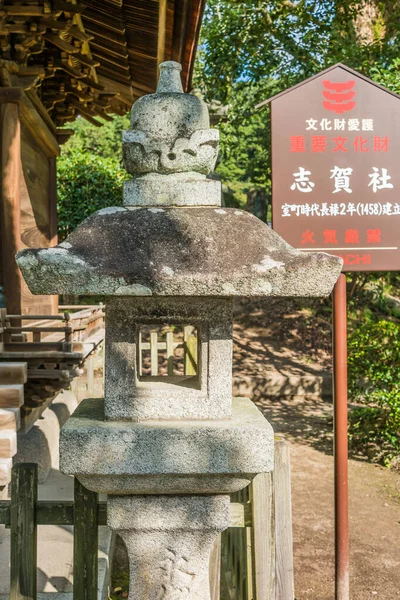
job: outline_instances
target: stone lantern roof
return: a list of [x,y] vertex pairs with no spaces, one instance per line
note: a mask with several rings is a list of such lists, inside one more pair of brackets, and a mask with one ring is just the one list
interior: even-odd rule
[[86,219],[64,242],[53,248],[22,250],[16,258],[30,289],[37,294],[51,294],[55,293],[156,296],[321,296],[329,294],[341,270],[341,259],[324,253],[304,253],[291,247],[264,223],[249,213],[237,209],[221,207],[220,182],[206,178],[214,168],[218,151],[218,130],[210,129],[207,108],[199,98],[183,93],[180,81],[180,64],[169,62],[162,64],[158,93],[142,97],[132,108],[131,129],[123,134],[124,166],[134,177],[124,185],[124,206],[103,209]]

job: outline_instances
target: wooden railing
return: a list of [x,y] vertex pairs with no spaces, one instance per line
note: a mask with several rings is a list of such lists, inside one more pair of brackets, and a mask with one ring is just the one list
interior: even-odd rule
[[220,543],[214,548],[211,561],[211,600],[224,600],[294,600],[292,526],[291,507],[289,443],[278,440],[275,444],[275,468],[273,473],[258,475],[247,488],[231,496],[231,527],[222,533]]
[[11,482],[11,501],[0,501],[0,523],[10,528],[11,555],[10,566],[10,600],[37,600],[37,525],[56,525],[61,526],[74,525],[74,543],[73,596],[75,600],[97,600],[98,564],[98,525],[106,525],[106,502],[99,503],[97,494],[86,489],[75,479],[74,501],[38,501],[38,472],[36,464],[20,463],[13,466]]
[[[80,350],[81,346],[78,344],[83,342],[97,331],[104,328],[104,312],[103,305],[78,307],[72,305],[60,307],[64,310],[63,314],[55,315],[17,315],[7,314],[3,308],[0,314],[0,351],[19,352],[51,351],[67,353]],[[68,312],[75,309],[81,309],[76,312]]]
[[[24,432],[29,430],[61,389],[66,389],[83,372],[82,368],[85,363],[89,387],[93,387],[94,375],[93,352],[104,340],[104,312],[102,304],[94,306],[62,306],[63,313],[56,315],[8,315],[4,309],[0,309],[0,364],[6,366],[22,362],[27,364],[27,380],[23,392],[21,411],[21,427]],[[8,394],[7,390],[0,389],[0,395]]]
[[[13,315],[7,314],[5,318],[5,327],[3,336],[5,345],[9,350],[14,352],[21,351],[50,350],[66,352],[72,352],[72,338],[73,330],[69,323],[71,317],[67,312],[62,315]],[[57,334],[57,340],[49,341],[50,334]],[[21,324],[27,320],[31,322],[27,325]],[[59,325],[55,324],[56,322],[64,323]],[[13,325],[16,321],[20,325]]]
[[[274,474],[263,474],[256,477],[248,488],[232,496],[230,508],[230,526],[215,545],[210,558],[210,580],[211,600],[294,600],[292,551],[289,448],[286,442],[280,441],[275,443],[276,457]],[[98,526],[107,524],[107,510],[105,502],[99,502],[97,494],[86,489],[75,478],[75,490],[74,501],[38,501],[38,483],[37,464],[20,463],[13,466],[11,482],[11,501],[0,501],[0,523],[11,529],[11,587],[10,600],[36,600],[37,544],[37,525],[74,525],[73,600],[97,600],[98,554]]]
[[82,342],[99,330],[104,328],[104,319],[105,315],[103,303],[98,305],[85,305],[81,306],[73,305],[65,305],[59,306],[59,310],[64,311],[64,314],[69,313],[69,321],[73,331],[73,342]]

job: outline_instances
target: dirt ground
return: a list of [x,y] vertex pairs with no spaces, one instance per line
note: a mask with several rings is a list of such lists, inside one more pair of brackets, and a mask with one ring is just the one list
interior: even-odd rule
[[[291,460],[295,585],[296,600],[332,600],[334,596],[334,531],[333,494],[333,465],[331,431],[331,406],[321,402],[313,402],[311,407],[307,402],[285,400],[261,402],[259,406],[273,426],[275,431],[291,441]],[[400,479],[399,475],[379,466],[350,459],[349,464],[350,505],[350,568],[351,600],[366,600],[370,598],[389,600],[400,598]]]
[[[261,400],[257,403],[276,431],[291,442],[292,495],[293,513],[295,587],[296,600],[332,600],[334,596],[334,512],[332,434],[332,403],[319,400],[289,399]],[[350,509],[350,572],[351,600],[394,600],[400,597],[400,474],[366,462],[349,460]],[[266,370],[275,370],[284,373],[303,373],[318,374],[323,370],[329,369],[331,364],[331,333],[328,319],[320,319],[318,323],[313,322],[309,310],[300,303],[265,302],[261,304],[242,304],[236,308],[234,372],[257,375]]]

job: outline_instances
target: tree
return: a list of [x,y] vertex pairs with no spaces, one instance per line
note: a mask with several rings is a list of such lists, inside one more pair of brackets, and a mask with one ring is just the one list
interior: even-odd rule
[[261,0],[209,0],[204,21],[195,73],[194,83],[208,101],[217,100],[230,107],[225,120],[220,123],[221,139],[221,158],[218,169],[224,183],[234,190],[237,201],[243,203],[245,199],[243,192],[260,186],[270,193],[270,137],[268,107],[258,112],[253,108],[256,104],[337,62],[342,62],[395,91],[400,92],[400,59],[396,58],[400,45],[400,0],[383,1],[365,0],[273,0],[268,2]]
[[111,206],[117,206],[122,204],[123,181],[130,178],[122,166],[122,131],[129,128],[129,116],[121,117],[115,117],[113,121],[107,122],[100,128],[91,124],[79,117],[69,128],[74,129],[75,133],[62,148],[61,156],[58,161],[58,234],[61,242],[84,219],[96,211]]
[[103,121],[102,127],[98,127],[91,124],[82,118],[78,118],[74,123],[68,124],[68,128],[73,130],[74,134],[62,148],[62,158],[73,153],[77,153],[93,155],[97,155],[103,158],[110,158],[122,161],[122,132],[129,128],[129,115],[125,116],[114,116],[112,121]]

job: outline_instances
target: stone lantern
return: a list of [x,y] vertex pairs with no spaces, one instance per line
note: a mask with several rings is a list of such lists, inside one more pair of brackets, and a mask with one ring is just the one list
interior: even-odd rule
[[[329,294],[341,271],[341,259],[322,253],[303,253],[293,249],[260,220],[245,211],[221,207],[220,183],[206,177],[214,168],[218,151],[218,130],[210,129],[207,108],[199,98],[182,92],[179,64],[171,62],[162,64],[157,93],[142,98],[133,105],[130,130],[123,135],[124,165],[133,178],[124,185],[124,206],[100,210],[84,221],[65,241],[54,248],[20,251],[17,261],[33,294],[97,294],[106,295],[105,399],[85,399],[61,431],[61,467],[64,473],[74,475],[88,488],[108,495],[108,525],[123,537],[130,558],[131,600],[209,599],[208,563],[211,546],[217,534],[229,525],[229,494],[245,487],[256,474],[273,470],[273,429],[249,399],[232,398],[232,301],[237,296],[323,296]],[[143,368],[141,343],[147,331],[161,330],[164,326],[178,330],[190,325],[195,363],[189,375],[170,368],[167,374],[149,373]]]

